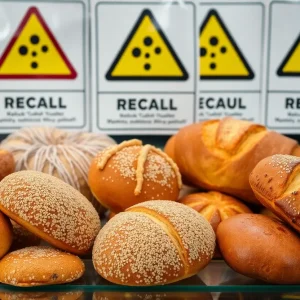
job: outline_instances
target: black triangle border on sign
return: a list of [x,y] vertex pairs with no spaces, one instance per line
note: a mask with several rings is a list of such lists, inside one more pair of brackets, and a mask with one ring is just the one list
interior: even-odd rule
[[[201,39],[201,34],[204,29],[206,26],[211,16],[215,16],[226,35],[229,40],[242,61],[247,70],[249,74],[248,76],[219,76],[221,75],[215,76],[203,76],[199,75],[200,79],[211,80],[217,80],[221,79],[228,80],[233,80],[237,79],[244,80],[251,80],[255,77],[254,73],[251,68],[241,51],[225,25],[218,13],[215,9],[211,9],[208,13],[200,28],[200,37]],[[200,63],[200,69],[201,67],[201,61]]]
[[[183,81],[188,80],[189,76],[186,70],[177,55],[167,38],[163,32],[160,26],[149,9],[145,9],[140,16],[134,26],[123,45],[121,49],[114,60],[111,66],[106,74],[106,80],[131,80],[146,81],[157,80],[167,81],[171,80],[178,81]],[[159,35],[160,35],[171,54],[182,72],[183,76],[151,76],[147,77],[139,76],[113,76],[111,75],[117,64],[127,48],[128,45],[139,27],[145,16],[149,16]]]
[[280,65],[277,71],[277,75],[280,76],[300,76],[300,72],[287,72],[289,73],[283,72],[283,69],[286,64],[289,60],[293,54],[296,48],[300,42],[300,35],[299,35],[291,48],[288,52],[286,56]]

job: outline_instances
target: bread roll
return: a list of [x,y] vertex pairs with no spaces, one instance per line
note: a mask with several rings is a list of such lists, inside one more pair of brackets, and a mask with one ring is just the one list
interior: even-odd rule
[[191,208],[173,201],[156,200],[142,203],[129,208],[125,211],[114,216],[102,229],[96,239],[93,249],[93,263],[96,270],[100,275],[109,281],[117,284],[133,286],[147,286],[168,284],[191,276],[197,273],[208,264],[212,257],[215,246],[215,235],[211,226],[204,218]]
[[86,132],[66,131],[57,128],[47,127],[29,127],[17,130],[4,139],[0,145],[2,148],[11,152],[16,162],[16,171],[27,170],[33,170],[43,172],[59,178],[72,186],[83,194],[88,200],[92,202],[99,214],[103,209],[93,197],[88,185],[88,172],[90,164],[95,155],[100,151],[111,145],[115,144],[115,141],[106,135],[102,134]]
[[2,258],[9,250],[11,246],[13,239],[13,234],[12,227],[10,223],[8,218],[0,212],[0,258]]
[[102,151],[96,156],[91,165],[89,173],[89,185],[94,195],[102,205],[117,213],[135,204],[145,201],[158,199],[173,200],[177,200],[181,186],[181,176],[175,163],[162,151],[150,145],[143,146],[141,141],[137,140],[130,140],[115,146],[110,147]]
[[190,207],[194,209],[202,215],[205,219],[209,221],[215,232],[219,224],[224,220],[237,214],[244,213],[251,213],[251,210],[245,205],[236,199],[230,196],[214,191],[211,191],[206,193],[197,193],[188,195],[179,200],[181,203]]
[[250,174],[249,181],[256,197],[262,204],[281,219],[287,222],[299,232],[300,232],[300,158],[288,155],[273,155],[275,156],[268,157],[259,162]]
[[63,181],[53,176],[41,172],[33,171],[20,171],[9,175],[0,182],[0,210],[23,227],[58,248],[77,254],[86,254],[91,247],[100,229],[100,220],[98,214],[90,202],[78,191]]
[[239,214],[222,222],[218,227],[217,232],[217,240],[224,259],[228,264],[232,268],[237,272],[249,277],[276,284],[300,284],[300,269],[297,267],[300,263],[300,240],[299,236],[277,219],[257,214]]
[[6,150],[0,149],[0,181],[6,176],[14,172],[15,168],[15,162],[12,154]]
[[0,282],[11,285],[25,287],[47,285],[68,283],[78,279],[82,276],[85,270],[85,267],[82,261],[76,256],[48,247],[43,247],[30,247],[21,249],[10,253],[3,258],[0,262]]
[[228,117],[220,120],[211,120],[186,126],[179,130],[175,137],[174,146],[175,160],[183,177],[194,184],[208,190],[220,191],[250,202],[258,203],[250,187],[248,179],[251,172],[255,166],[261,159],[274,154],[291,154],[295,151],[297,151],[298,145],[296,141],[275,132],[267,130],[264,126],[245,121],[233,119]]

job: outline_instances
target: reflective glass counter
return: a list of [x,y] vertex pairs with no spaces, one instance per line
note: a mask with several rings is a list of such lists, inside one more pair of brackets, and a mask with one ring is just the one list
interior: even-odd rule
[[70,284],[25,288],[21,288],[5,285],[0,285],[0,300],[38,299],[61,300],[77,300],[82,299],[105,300],[129,299],[160,300],[198,299],[201,300],[224,300],[235,299],[239,300],[246,299],[266,299],[270,300],[277,299],[300,299],[300,285],[272,285],[246,277],[235,272],[221,260],[214,260],[204,269],[195,276],[169,285],[149,287],[131,287],[112,284],[99,276],[94,269],[90,259],[84,260],[86,267],[86,272],[82,278]]

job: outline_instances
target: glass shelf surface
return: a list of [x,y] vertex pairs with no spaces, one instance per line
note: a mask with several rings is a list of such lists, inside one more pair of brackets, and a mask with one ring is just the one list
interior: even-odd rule
[[108,282],[95,272],[91,259],[83,259],[86,266],[86,272],[82,278],[69,284],[23,288],[0,284],[0,300],[38,299],[61,300],[73,300],[85,299],[100,300],[133,299],[156,300],[198,299],[203,300],[251,299],[266,299],[270,300],[277,299],[300,299],[300,285],[273,285],[249,278],[235,272],[222,260],[212,260],[207,267],[194,276],[189,278],[169,285],[148,287],[133,287],[118,285]]

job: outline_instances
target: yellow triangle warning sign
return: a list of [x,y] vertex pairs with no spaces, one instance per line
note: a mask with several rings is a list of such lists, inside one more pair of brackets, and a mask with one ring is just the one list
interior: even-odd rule
[[200,61],[199,59],[200,75],[200,79],[221,80],[223,79],[228,80],[235,80],[252,79],[254,78],[254,74],[247,61],[219,15],[215,9],[210,10],[203,23],[200,30],[199,40],[200,50]]
[[294,43],[276,72],[280,76],[300,76],[300,34],[299,36]]
[[173,48],[156,20],[149,9],[144,10],[134,26],[123,46],[117,55],[106,75],[107,80],[188,80],[188,75],[185,69]]
[[77,74],[75,70],[64,53],[42,16],[36,7],[31,7],[27,12],[10,42],[6,48],[0,60],[0,79],[72,79],[76,78]]

